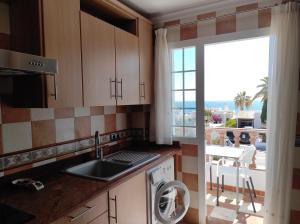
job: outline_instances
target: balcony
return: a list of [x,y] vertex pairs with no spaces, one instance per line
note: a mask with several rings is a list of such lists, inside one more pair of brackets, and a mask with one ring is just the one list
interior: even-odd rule
[[216,195],[217,191],[216,184],[216,165],[213,165],[212,170],[212,177],[213,189],[210,191],[210,182],[209,169],[206,170],[207,192],[207,224],[228,223],[241,223],[256,224],[263,223],[265,186],[266,152],[266,129],[242,128],[223,128],[225,127],[212,128],[208,127],[205,131],[205,140],[207,145],[217,145],[224,146],[228,144],[229,139],[233,150],[241,145],[252,145],[256,146],[256,151],[253,157],[252,163],[250,166],[250,174],[253,180],[257,196],[254,200],[256,210],[255,214],[252,208],[248,191],[242,188],[243,184],[241,178],[240,181],[239,198],[243,200],[240,201],[240,209],[238,215],[235,211],[235,202],[236,204],[235,193],[236,179],[232,176],[225,177],[225,191],[220,193],[220,206],[216,206]]

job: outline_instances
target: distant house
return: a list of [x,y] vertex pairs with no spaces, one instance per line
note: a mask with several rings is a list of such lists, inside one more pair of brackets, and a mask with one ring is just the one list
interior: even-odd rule
[[261,128],[261,121],[260,116],[261,112],[249,111],[239,111],[237,117],[237,124],[238,128],[252,127],[253,128]]

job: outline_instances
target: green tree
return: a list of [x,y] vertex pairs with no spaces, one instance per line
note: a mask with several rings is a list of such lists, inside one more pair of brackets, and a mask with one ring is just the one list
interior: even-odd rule
[[252,101],[250,96],[247,96],[246,91],[241,91],[243,92],[238,93],[236,97],[234,99],[235,106],[241,110],[241,111],[245,110],[246,107],[247,109],[252,105]]
[[261,84],[256,87],[261,89],[255,94],[255,95],[252,100],[253,102],[256,99],[261,98],[261,100],[263,103],[261,116],[261,120],[264,124],[266,122],[267,118],[267,110],[268,92],[268,77],[265,77],[259,81],[263,82]]

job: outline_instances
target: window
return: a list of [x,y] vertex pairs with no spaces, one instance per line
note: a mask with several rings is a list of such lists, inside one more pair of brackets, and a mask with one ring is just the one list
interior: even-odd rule
[[173,129],[173,137],[196,137],[196,47],[187,47],[185,48],[179,48],[173,49],[171,53],[172,59],[172,113],[173,117],[172,121]]

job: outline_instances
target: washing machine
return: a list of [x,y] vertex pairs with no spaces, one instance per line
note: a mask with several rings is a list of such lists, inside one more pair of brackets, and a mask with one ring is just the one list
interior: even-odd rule
[[147,171],[147,184],[148,220],[148,224],[174,224],[179,222],[183,218],[187,211],[189,206],[190,201],[190,197],[189,192],[187,188],[182,182],[175,180],[174,173],[174,158],[172,157],[159,165]]

